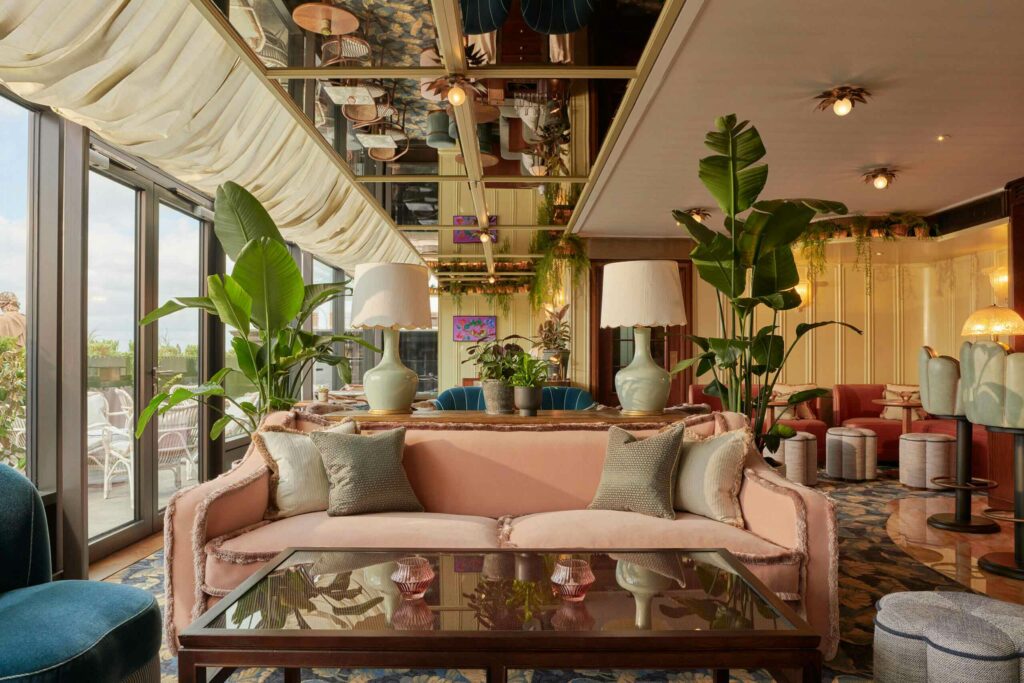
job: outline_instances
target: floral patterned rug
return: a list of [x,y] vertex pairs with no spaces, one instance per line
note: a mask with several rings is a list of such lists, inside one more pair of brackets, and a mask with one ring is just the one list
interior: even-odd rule
[[[839,683],[871,680],[874,604],[882,596],[890,592],[932,590],[968,590],[913,559],[896,546],[886,533],[887,503],[898,497],[947,495],[952,494],[909,491],[887,476],[876,481],[854,484],[820,480],[818,488],[836,500],[839,518],[841,646],[838,655],[828,663],[823,680]],[[302,681],[332,683],[483,683],[486,677],[483,671],[459,670],[386,670],[382,669],[328,670],[315,669],[302,671]],[[628,683],[710,681],[709,672],[521,670],[509,672],[509,683]],[[159,552],[117,573],[108,580],[137,586],[154,593],[163,608],[163,553]],[[280,670],[248,669],[236,673],[230,680],[248,683],[276,683],[284,680]],[[176,659],[164,648],[161,652],[163,683],[174,683],[177,679]],[[763,672],[733,672],[732,681],[771,681],[770,676]]]

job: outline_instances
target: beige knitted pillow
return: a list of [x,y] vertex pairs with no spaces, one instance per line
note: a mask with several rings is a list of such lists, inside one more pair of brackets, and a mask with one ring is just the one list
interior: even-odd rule
[[599,486],[589,509],[628,511],[670,519],[676,518],[673,506],[674,478],[680,452],[684,429],[680,427],[639,440],[624,429],[613,426],[609,428],[606,455]]
[[[921,402],[920,389],[918,385],[885,384],[883,397],[888,400],[895,400],[899,401],[906,400],[917,402]],[[899,420],[903,419],[903,408],[896,406],[885,406],[881,413],[880,417],[884,419]],[[927,416],[921,407],[920,409],[911,410],[911,420],[915,421]]]
[[[775,409],[776,420],[791,419],[809,420],[818,418],[815,412],[813,401],[805,401],[792,406],[779,407]],[[789,385],[776,383],[773,388],[772,398],[778,400],[787,400],[792,394],[817,388],[815,384]]]
[[404,426],[394,429],[368,435],[348,434],[324,431],[311,433],[311,438],[323,460],[329,480],[329,501],[327,509],[330,517],[379,512],[424,512],[423,507],[412,488],[402,465],[405,431]]
[[[320,454],[307,433],[276,426],[268,426],[253,435],[254,446],[262,456],[271,472],[271,490],[266,518],[277,519],[306,513],[326,510],[328,505],[328,477]],[[338,433],[353,434],[359,433],[357,424],[352,418],[348,418],[326,431]]]
[[681,454],[675,491],[675,509],[689,512],[741,528],[745,527],[739,501],[739,493],[742,482],[742,472],[747,453],[752,441],[752,432],[748,428],[732,431],[712,438],[698,441],[687,440],[682,443]]

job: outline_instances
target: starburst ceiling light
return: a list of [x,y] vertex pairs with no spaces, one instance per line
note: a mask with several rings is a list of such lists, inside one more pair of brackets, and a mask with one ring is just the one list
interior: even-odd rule
[[896,179],[897,175],[893,169],[883,167],[868,171],[863,176],[864,182],[872,184],[875,188],[880,190],[885,189]]
[[697,223],[702,223],[710,217],[710,212],[706,209],[699,207],[693,207],[685,212],[692,217]]
[[854,86],[841,86],[825,91],[815,97],[819,100],[816,110],[823,111],[830,107],[837,116],[845,116],[851,112],[857,102],[866,104],[867,98],[871,96],[870,92],[863,88]]

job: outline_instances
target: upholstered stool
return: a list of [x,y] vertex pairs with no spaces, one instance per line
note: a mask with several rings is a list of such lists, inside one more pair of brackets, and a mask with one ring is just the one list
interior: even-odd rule
[[877,460],[877,435],[870,429],[850,427],[832,427],[826,432],[826,473],[832,478],[855,481],[871,480],[876,478]]
[[950,476],[955,473],[956,441],[954,437],[945,434],[933,433],[905,433],[900,437],[899,450],[899,479],[901,484],[912,488],[937,490],[945,488],[932,482],[933,478]]
[[[809,432],[797,432],[794,436],[781,441],[780,447],[773,457],[782,463],[782,475],[792,482],[814,487],[817,483],[817,438]],[[772,455],[765,449],[765,456]]]
[[874,632],[874,676],[877,683],[1007,683],[1024,681],[1022,654],[1024,650],[1024,606],[999,601],[972,593],[932,592],[895,592],[879,599]]

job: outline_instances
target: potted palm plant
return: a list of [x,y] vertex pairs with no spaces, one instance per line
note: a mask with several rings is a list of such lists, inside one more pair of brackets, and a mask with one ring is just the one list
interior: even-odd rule
[[[214,232],[226,255],[234,262],[231,274],[208,276],[206,296],[173,298],[143,317],[141,326],[186,308],[201,309],[225,324],[239,368],[224,367],[200,385],[158,392],[138,417],[136,436],[141,436],[151,418],[189,400],[201,403],[222,414],[211,426],[210,437],[216,439],[231,422],[251,436],[268,412],[289,409],[297,402],[303,382],[317,363],[336,367],[346,384],[352,377],[348,358],[336,352],[337,343],[354,343],[379,352],[360,337],[348,335],[321,335],[306,331],[306,324],[316,309],[349,292],[345,283],[304,284],[302,274],[274,221],[259,201],[242,187],[230,181],[218,188],[215,200]],[[256,401],[238,400],[226,393],[224,384],[239,373],[256,388]]]
[[503,338],[485,341],[481,340],[466,349],[469,357],[462,362],[476,364],[484,395],[485,411],[489,414],[512,414],[514,410],[514,398],[512,386],[509,382],[516,370],[518,356],[525,354],[524,348],[514,341],[527,339],[519,335],[510,335]]
[[517,358],[514,372],[510,378],[509,383],[514,387],[514,402],[521,416],[531,417],[536,416],[541,405],[543,384],[547,376],[548,364],[543,360],[534,357],[526,353],[522,353]]

